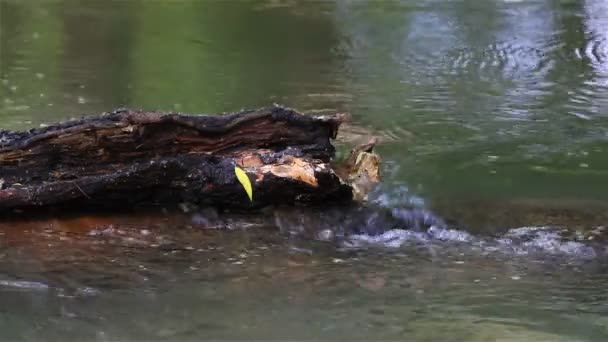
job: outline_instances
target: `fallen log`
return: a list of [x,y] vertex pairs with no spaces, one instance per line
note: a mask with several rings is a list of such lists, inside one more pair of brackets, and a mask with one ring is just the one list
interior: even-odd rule
[[[335,150],[330,141],[335,138],[343,116],[308,116],[284,107],[273,107],[220,115],[191,115],[138,111],[125,109],[22,132],[0,130],[0,212],[16,212],[45,208],[108,208],[189,203],[235,208],[257,208],[274,204],[316,204],[331,201],[350,202],[360,186],[352,187],[365,174],[364,182],[377,181],[377,159],[371,158],[373,169],[353,172],[355,165],[368,161],[371,149],[367,146],[352,153],[365,153],[366,158],[349,158],[351,166],[341,167],[341,176],[333,169],[332,160]],[[235,165],[247,172],[253,188],[253,202],[249,198],[235,174]]]

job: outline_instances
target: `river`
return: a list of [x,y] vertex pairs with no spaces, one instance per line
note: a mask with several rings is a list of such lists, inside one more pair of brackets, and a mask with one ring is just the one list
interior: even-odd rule
[[5,129],[25,129],[75,117],[126,107],[194,113],[226,112],[278,103],[308,112],[350,112],[353,119],[336,142],[340,154],[370,134],[381,139],[377,151],[383,159],[383,183],[371,197],[372,204],[407,221],[414,209],[448,224],[425,231],[382,226],[384,221],[366,217],[359,225],[386,228],[382,235],[358,234],[327,240],[319,232],[340,232],[347,219],[329,210],[267,210],[260,215],[219,214],[210,209],[184,213],[92,214],[0,222],[0,340],[57,340],[61,341],[249,339],[333,340],[338,339],[436,341],[605,341],[608,337],[608,237],[608,73],[608,2],[603,0],[303,1],[284,0],[236,1],[38,1],[0,0],[0,126]]

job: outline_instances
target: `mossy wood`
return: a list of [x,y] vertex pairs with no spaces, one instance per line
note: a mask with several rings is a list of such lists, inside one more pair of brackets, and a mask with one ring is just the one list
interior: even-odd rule
[[[316,204],[331,201],[352,201],[353,188],[332,169],[330,161],[334,155],[334,148],[331,142],[336,136],[342,116],[308,116],[284,107],[276,107],[219,115],[197,115],[121,110],[22,132],[0,130],[0,211],[21,211],[29,209],[58,207],[79,208],[115,207],[126,208],[138,205],[163,205],[184,202],[227,207],[255,208],[273,204],[299,203]],[[235,175],[235,166],[242,168],[250,178],[253,188],[253,204]]]

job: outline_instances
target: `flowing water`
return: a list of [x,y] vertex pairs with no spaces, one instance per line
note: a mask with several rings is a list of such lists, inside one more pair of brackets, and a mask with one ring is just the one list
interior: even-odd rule
[[202,210],[186,213],[169,212],[41,218],[0,222],[0,340],[168,340],[237,339],[465,341],[605,341],[608,337],[608,190],[608,2],[604,0],[368,1],[171,1],[0,0],[0,127],[21,129],[123,106],[189,112],[222,112],[280,103],[305,111],[348,111],[354,117],[336,143],[341,151],[372,134],[379,137],[384,180],[368,208],[269,209],[253,217]]

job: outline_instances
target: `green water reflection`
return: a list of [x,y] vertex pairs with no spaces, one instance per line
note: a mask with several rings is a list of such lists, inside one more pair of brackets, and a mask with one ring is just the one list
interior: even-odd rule
[[[370,1],[300,1],[285,0],[235,1],[153,0],[109,1],[75,0],[39,1],[0,0],[0,128],[21,129],[123,106],[198,113],[230,111],[279,103],[303,110],[349,111],[355,119],[350,131],[380,136],[387,194],[401,185],[440,214],[465,223],[474,231],[506,229],[511,221],[523,225],[560,224],[586,228],[601,225],[608,198],[608,33],[608,4],[604,0]],[[40,263],[38,256],[2,239],[6,226],[0,230],[0,270],[16,278],[75,288],[86,286],[102,288],[101,297],[68,299],[65,293],[0,288],[3,305],[0,337],[37,339],[49,332],[57,339],[72,332],[76,338],[193,339],[198,336],[222,338],[330,338],[347,337],[433,340],[606,340],[605,308],[601,302],[605,281],[605,264],[593,265],[583,271],[566,263],[546,272],[534,262],[495,260],[477,254],[470,262],[453,264],[460,252],[449,253],[438,259],[415,255],[346,256],[330,248],[305,246],[313,255],[288,265],[281,264],[292,252],[281,242],[272,259],[256,260],[251,268],[237,270],[228,281],[217,268],[188,259],[187,266],[200,267],[209,277],[202,287],[200,277],[184,273],[179,260],[146,264],[148,256],[122,250],[107,258],[121,261],[126,273],[85,281],[76,266],[56,270],[52,262]],[[355,285],[351,274],[379,273],[385,285]],[[295,267],[305,281],[283,287],[282,271]],[[129,268],[141,264],[163,275],[143,286],[141,271]],[[566,206],[569,214],[545,219],[543,207]],[[123,289],[103,285],[115,277],[136,285]],[[268,283],[260,269],[281,270],[277,282]],[[68,265],[79,257],[68,253],[52,259]],[[511,278],[533,268],[521,283]],[[333,258],[346,259],[344,267],[337,270]],[[255,296],[234,284],[252,285]],[[222,254],[204,259],[223,264]],[[217,312],[216,320],[199,318]],[[200,306],[190,303],[191,297],[201,299]],[[98,265],[100,275],[111,269]],[[179,250],[189,241],[175,243]],[[544,291],[557,283],[555,292]],[[96,226],[83,224],[83,231]],[[147,323],[167,318],[160,324]]]
[[493,197],[558,198],[606,200],[606,123],[608,51],[603,1],[488,1],[479,4],[465,1],[369,2],[206,1],[1,1],[1,13],[0,90],[2,127],[23,129],[43,123],[109,110],[121,106],[191,112],[220,112],[280,103],[304,110],[335,110],[352,112],[356,124],[384,138],[383,156],[401,167],[387,181],[404,183],[432,202],[433,198]]

